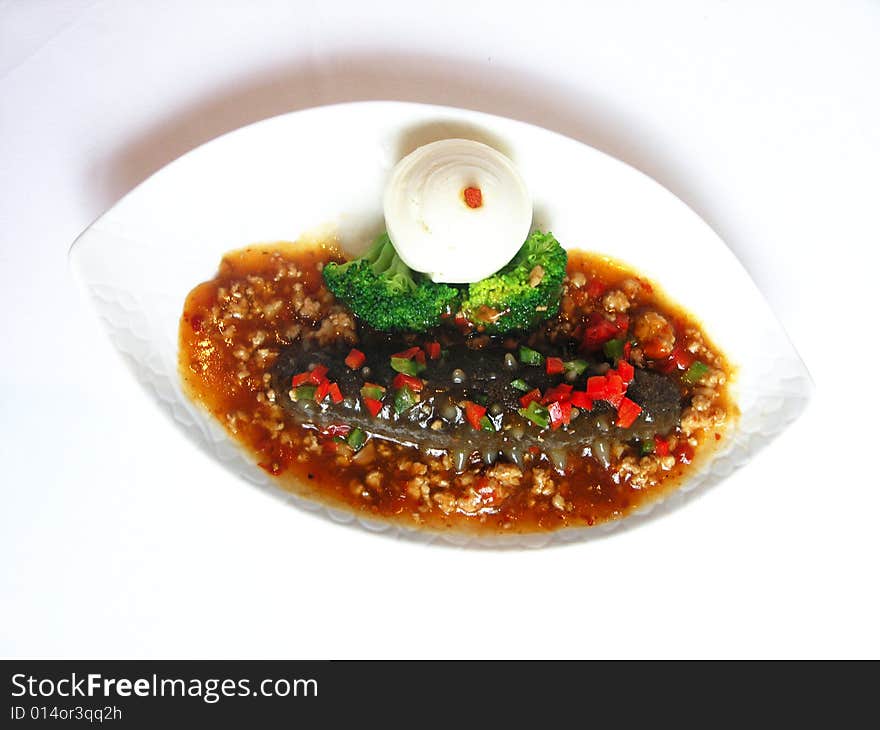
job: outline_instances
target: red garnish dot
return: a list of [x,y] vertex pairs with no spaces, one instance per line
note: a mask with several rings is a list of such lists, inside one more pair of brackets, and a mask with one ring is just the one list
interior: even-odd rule
[[480,188],[474,187],[469,187],[463,190],[463,195],[465,202],[469,208],[475,209],[482,207],[482,194]]

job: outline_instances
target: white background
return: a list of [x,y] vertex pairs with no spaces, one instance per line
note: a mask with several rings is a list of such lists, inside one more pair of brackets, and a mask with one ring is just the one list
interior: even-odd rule
[[[0,530],[0,655],[104,657],[878,657],[878,398],[869,376],[876,364],[876,249],[880,241],[880,2],[687,2],[564,3],[408,2],[113,2],[0,0],[0,453],[2,457]],[[652,175],[700,213],[742,260],[789,332],[816,380],[816,394],[806,414],[748,466],[702,499],[633,531],[567,547],[523,552],[471,551],[398,542],[326,522],[281,504],[229,475],[182,437],[124,369],[68,272],[66,253],[73,238],[101,212],[150,173],[199,143],[266,116],[326,103],[377,97],[470,107],[533,122],[592,144]]]

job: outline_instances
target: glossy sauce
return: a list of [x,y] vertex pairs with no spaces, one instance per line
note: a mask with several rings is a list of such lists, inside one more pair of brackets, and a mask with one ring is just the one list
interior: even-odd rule
[[598,310],[613,318],[602,302],[613,307],[616,292],[628,291],[626,316],[634,323],[643,312],[658,313],[674,326],[678,355],[649,359],[641,352],[643,365],[681,375],[688,360],[697,359],[711,366],[711,387],[681,383],[688,415],[691,432],[670,434],[668,455],[642,454],[637,444],[615,444],[609,468],[590,457],[569,458],[563,473],[542,454],[529,455],[521,472],[511,465],[473,464],[457,475],[448,457],[424,454],[411,447],[372,438],[359,454],[335,438],[298,423],[274,401],[267,377],[280,350],[302,336],[329,343],[341,339],[358,344],[352,315],[325,289],[320,271],[324,262],[344,258],[333,246],[316,244],[277,244],[250,248],[225,255],[216,277],[196,287],[188,296],[180,324],[180,370],[188,395],[209,410],[268,473],[287,489],[370,517],[392,519],[427,527],[498,532],[528,532],[599,523],[618,518],[676,486],[695,460],[714,450],[737,411],[727,391],[732,369],[689,314],[667,301],[656,287],[621,265],[592,254],[569,250],[568,274],[560,314],[549,322],[541,336],[581,338]]

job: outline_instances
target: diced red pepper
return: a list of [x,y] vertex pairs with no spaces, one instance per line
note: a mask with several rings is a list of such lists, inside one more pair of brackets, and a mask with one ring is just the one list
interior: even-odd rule
[[563,424],[563,415],[561,405],[558,401],[548,405],[548,414],[549,416],[551,429],[556,430]]
[[585,391],[574,391],[571,395],[571,404],[576,407],[586,410],[591,410],[593,406],[593,401]]
[[322,433],[328,437],[346,437],[351,430],[351,426],[344,424],[335,424],[327,427]]
[[547,357],[545,362],[546,364],[546,373],[550,375],[556,375],[564,372],[564,363],[561,358],[553,357]]
[[439,342],[428,342],[425,346],[428,356],[432,360],[436,360],[440,358],[441,354],[441,347]]
[[589,318],[584,332],[583,345],[585,349],[599,349],[604,343],[613,338],[618,332],[617,328],[614,323],[607,320],[600,314],[596,313],[592,313]]
[[586,394],[594,400],[599,400],[604,399],[607,392],[607,381],[605,376],[590,376],[587,381],[587,385]]
[[632,342],[628,340],[624,343],[623,353],[623,357],[625,360],[629,360],[631,354],[632,346]]
[[618,314],[614,321],[609,321],[600,312],[592,312],[589,317],[586,325],[582,344],[585,349],[592,350],[599,349],[605,342],[616,337],[627,330],[629,326],[629,316],[622,314]]
[[424,386],[424,381],[419,378],[402,373],[398,373],[393,382],[393,387],[398,390],[404,387],[408,387],[415,392],[420,392]]
[[566,425],[570,424],[571,420],[572,410],[572,403],[569,401],[561,401],[560,404],[562,410],[563,416],[563,423]]
[[330,388],[330,382],[325,379],[319,383],[316,389],[315,396],[315,401],[319,403],[323,401],[329,394]]
[[421,347],[415,346],[391,356],[395,358],[409,359],[413,359],[417,353],[421,352]]
[[331,399],[334,404],[338,404],[342,402],[343,398],[341,391],[337,383],[331,383],[329,389],[329,394]]
[[351,370],[356,370],[363,366],[366,361],[366,355],[361,351],[353,348],[345,359],[345,363]]
[[527,408],[531,402],[541,400],[541,390],[537,388],[521,396],[519,400],[523,408]]
[[383,407],[383,401],[377,400],[370,398],[363,398],[366,407],[371,416],[376,417]]
[[607,394],[606,399],[616,407],[619,405],[620,401],[626,393],[627,387],[620,375],[616,372],[612,371],[606,375],[606,390]]
[[594,278],[588,283],[587,292],[590,297],[596,299],[604,294],[607,289],[606,285],[598,279]]
[[545,394],[541,402],[544,405],[554,401],[566,401],[570,400],[570,395],[573,389],[571,384],[563,383],[549,389]]
[[472,209],[480,208],[482,205],[482,197],[481,188],[471,186],[464,189],[463,194],[464,199],[467,206]]
[[550,420],[551,429],[556,430],[562,425],[570,423],[572,404],[569,402],[555,401],[548,406],[548,413]]
[[694,361],[694,356],[689,352],[679,345],[676,345],[667,360],[660,368],[662,372],[669,373],[678,370],[682,371],[687,369]]
[[612,371],[604,376],[592,376],[588,378],[587,385],[586,395],[593,400],[604,400],[616,407],[618,407],[627,389],[626,385],[620,375],[616,371]]
[[635,421],[643,409],[637,403],[623,396],[618,407],[618,418],[615,425],[624,428],[629,428]]
[[311,373],[305,372],[294,375],[292,379],[292,387],[296,388],[306,383],[310,382]]
[[424,365],[426,364],[426,359],[425,352],[420,349],[415,353],[414,358],[419,364]]
[[667,440],[663,438],[656,434],[654,438],[655,448],[655,453],[659,456],[665,456],[669,454],[669,444]]
[[629,363],[624,360],[620,360],[617,367],[617,371],[624,383],[629,384],[634,378],[634,367]]
[[319,364],[314,369],[309,372],[309,381],[315,385],[319,385],[326,381],[326,375],[328,371],[328,367],[324,365]]
[[475,430],[480,430],[482,426],[481,421],[486,413],[486,407],[480,405],[466,400],[464,403],[466,419]]

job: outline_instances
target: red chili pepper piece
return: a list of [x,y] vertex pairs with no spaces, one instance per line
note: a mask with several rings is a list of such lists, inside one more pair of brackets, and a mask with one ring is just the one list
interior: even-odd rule
[[341,391],[337,383],[331,383],[329,389],[329,394],[331,399],[334,404],[338,404],[342,402],[343,398]]
[[694,361],[694,355],[682,347],[677,347],[673,349],[672,357],[676,365],[679,369],[686,370]]
[[607,381],[605,376],[590,376],[587,381],[587,385],[586,394],[594,400],[600,400],[605,398],[607,391]]
[[408,349],[404,351],[395,354],[391,356],[395,358],[408,359],[413,359],[417,354],[422,352],[421,348],[417,346]]
[[624,397],[627,387],[622,377],[616,371],[612,371],[604,376],[592,376],[588,378],[587,385],[586,395],[593,400],[605,400],[617,408]]
[[591,410],[593,406],[593,401],[585,391],[576,391],[571,394],[571,404],[576,407],[586,410]]
[[369,398],[364,398],[364,403],[367,409],[371,416],[376,417],[383,407],[382,401]]
[[480,208],[482,205],[482,196],[481,189],[477,187],[466,187],[463,192],[463,196],[466,204],[469,208],[474,209]]
[[554,401],[566,402],[570,400],[570,395],[573,389],[571,384],[563,383],[549,389],[545,394],[541,402],[545,405]]
[[441,347],[439,342],[428,342],[425,346],[428,356],[432,360],[436,360],[440,358],[441,352]]
[[344,424],[335,424],[327,427],[323,432],[324,435],[331,438],[338,437],[346,437],[351,430],[351,426]]
[[625,360],[629,360],[631,354],[632,346],[632,342],[628,340],[624,343],[623,353],[623,357]]
[[570,423],[571,419],[572,404],[568,401],[555,401],[548,406],[548,413],[550,420],[550,425],[553,430],[557,429],[562,425],[566,425]]
[[563,373],[564,369],[564,364],[562,358],[552,357],[546,357],[546,373],[550,375],[555,375]]
[[316,385],[320,385],[326,381],[326,375],[328,371],[327,366],[319,364],[309,373],[309,381]]
[[635,421],[643,409],[636,403],[628,398],[623,397],[618,407],[618,418],[615,425],[622,428],[629,428]]
[[351,370],[356,370],[363,366],[366,360],[366,355],[361,351],[353,348],[345,359],[345,363]]
[[601,314],[597,312],[592,312],[587,320],[582,344],[585,349],[592,350],[599,349],[605,342],[616,337],[627,330],[629,326],[629,316],[618,313],[614,321],[609,321]]
[[599,349],[604,343],[613,338],[618,332],[616,325],[606,319],[600,314],[594,312],[590,315],[584,332],[583,345],[585,349]]
[[481,430],[481,421],[486,413],[486,407],[480,405],[466,400],[464,403],[466,419],[475,430]]
[[606,375],[606,395],[605,399],[617,409],[624,398],[627,388],[622,379],[617,373],[612,371]]
[[567,425],[571,422],[572,410],[573,404],[569,401],[561,401],[560,404],[562,409],[563,415],[563,423]]
[[310,382],[311,374],[312,373],[306,372],[294,375],[292,379],[292,387],[296,388],[306,383]]
[[557,401],[548,405],[548,414],[549,416],[551,429],[556,430],[563,424],[564,418],[561,404]]
[[541,390],[537,388],[521,396],[519,400],[523,408],[527,408],[532,401],[536,401],[541,399]]
[[595,300],[604,294],[607,289],[606,285],[598,279],[594,278],[589,283],[587,290],[589,296]]
[[618,362],[617,372],[625,383],[630,383],[634,378],[634,367],[629,363],[624,360]]
[[315,401],[319,403],[323,401],[329,394],[330,388],[330,382],[324,378],[318,385],[316,389],[315,396]]
[[408,387],[415,392],[420,392],[424,386],[424,381],[419,378],[402,373],[398,373],[393,382],[394,388],[398,390],[404,387]]
[[654,440],[655,446],[655,451],[658,456],[665,456],[669,454],[669,444],[667,440],[655,434]]

